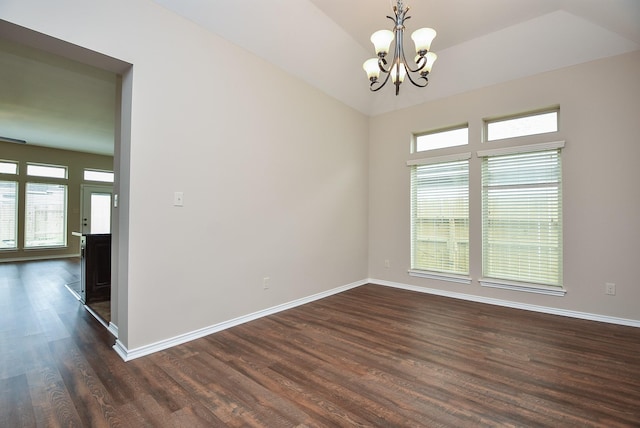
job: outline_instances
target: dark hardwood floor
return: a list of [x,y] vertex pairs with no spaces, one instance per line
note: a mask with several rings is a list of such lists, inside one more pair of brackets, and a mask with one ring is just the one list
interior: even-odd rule
[[250,426],[283,427],[388,426],[399,427],[465,427],[494,426],[607,427],[640,426],[640,329],[522,311],[369,285],[220,332],[125,364],[111,348],[114,339],[63,286],[69,280],[64,261],[0,264],[0,427],[149,427]]

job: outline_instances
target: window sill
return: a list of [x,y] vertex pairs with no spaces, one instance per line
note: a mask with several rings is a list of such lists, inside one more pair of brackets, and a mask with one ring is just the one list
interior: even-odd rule
[[566,289],[559,287],[548,286],[526,283],[519,283],[500,280],[485,278],[479,280],[480,286],[487,287],[505,289],[509,290],[533,293],[557,296],[564,296],[566,293]]
[[30,247],[24,247],[23,250],[29,252],[27,251],[32,251],[53,250],[64,250],[68,248],[68,246],[66,245],[52,245],[54,246],[50,246]]
[[410,276],[432,279],[467,284],[471,284],[471,278],[466,276],[436,272],[425,271],[421,270],[410,269],[408,272]]

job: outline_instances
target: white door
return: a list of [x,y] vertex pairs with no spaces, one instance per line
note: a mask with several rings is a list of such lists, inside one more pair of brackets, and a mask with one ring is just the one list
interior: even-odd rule
[[111,233],[111,218],[112,196],[113,190],[112,186],[86,185],[82,185],[82,201],[81,216],[82,234],[104,234]]

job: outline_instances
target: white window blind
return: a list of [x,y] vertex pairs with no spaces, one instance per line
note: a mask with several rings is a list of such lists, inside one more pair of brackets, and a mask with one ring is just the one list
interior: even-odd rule
[[412,246],[412,269],[468,275],[469,265],[469,160],[459,160],[449,162],[413,165],[411,171],[411,224]]
[[11,181],[0,181],[0,249],[13,249],[17,248],[17,209],[18,183]]
[[562,216],[561,155],[560,148],[553,149],[524,153],[516,153],[493,156],[487,153],[482,162],[483,277],[562,287]]

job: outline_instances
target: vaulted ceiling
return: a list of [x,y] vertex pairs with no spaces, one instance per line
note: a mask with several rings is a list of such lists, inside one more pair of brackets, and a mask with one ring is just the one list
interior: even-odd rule
[[[640,49],[640,0],[407,0],[412,18],[406,22],[408,32],[426,26],[435,28],[439,32],[431,47],[439,56],[430,76],[430,85],[422,90],[404,83],[397,97],[390,86],[372,94],[361,64],[374,53],[369,37],[376,30],[393,26],[387,18],[395,1],[387,0],[237,0],[233,1],[197,0],[152,0],[157,4],[192,21],[272,63],[335,98],[367,115],[375,115],[478,88],[543,72]],[[0,136],[21,139],[33,144],[99,153],[111,153],[113,145],[114,98],[115,76],[106,72],[0,41]]]

